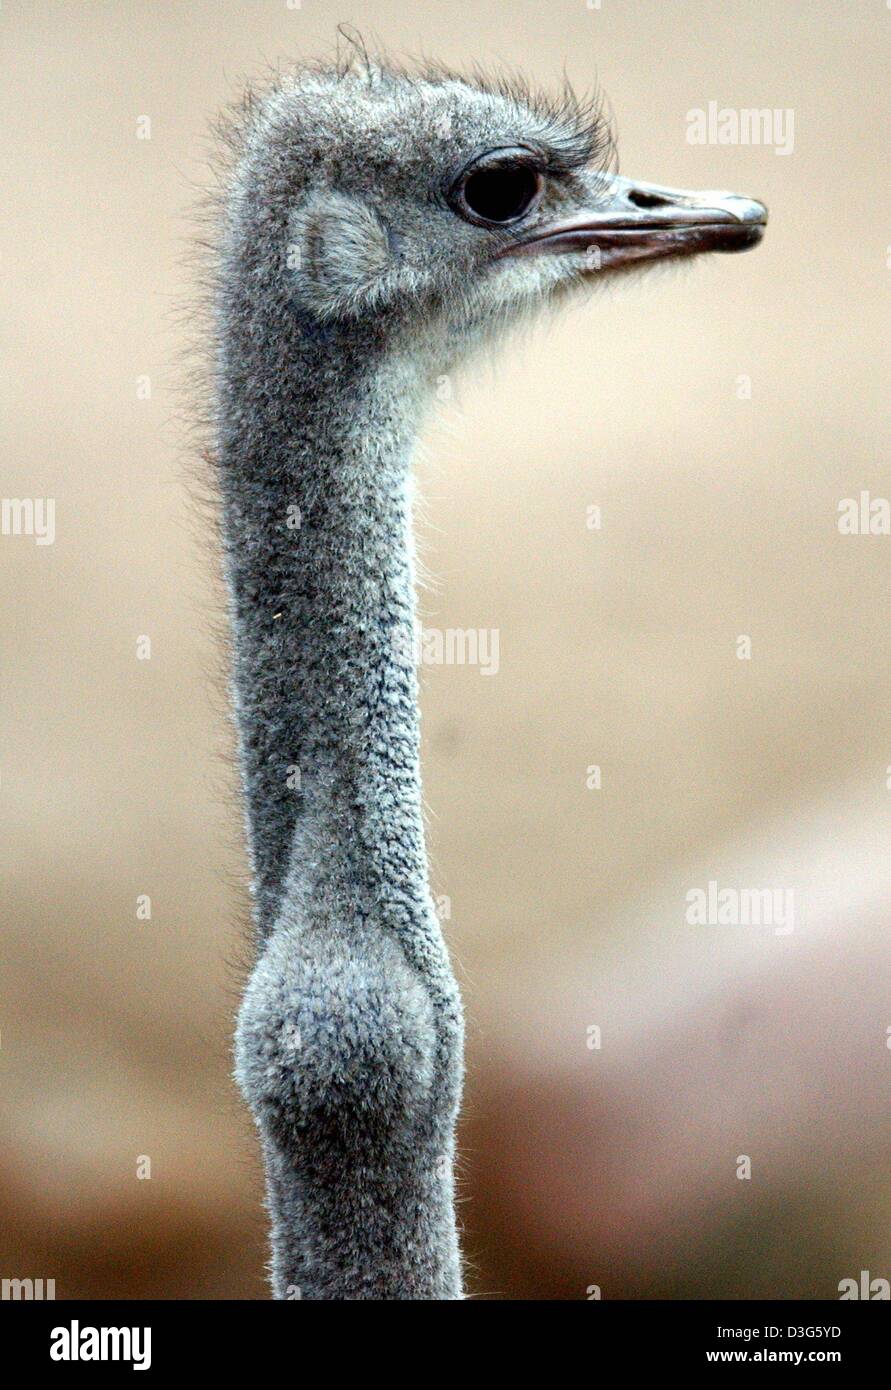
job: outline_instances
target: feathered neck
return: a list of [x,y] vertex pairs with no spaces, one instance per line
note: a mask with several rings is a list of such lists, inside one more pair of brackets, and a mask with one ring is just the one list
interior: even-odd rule
[[255,318],[230,299],[222,325],[218,427],[226,567],[234,634],[233,687],[245,784],[258,930],[265,937],[274,924],[285,891],[290,906],[323,900],[357,923],[387,901],[428,892],[420,801],[417,687],[409,640],[414,620],[409,468],[424,395],[414,370],[384,353],[372,336],[349,342],[344,331],[321,331],[296,314],[257,335]]

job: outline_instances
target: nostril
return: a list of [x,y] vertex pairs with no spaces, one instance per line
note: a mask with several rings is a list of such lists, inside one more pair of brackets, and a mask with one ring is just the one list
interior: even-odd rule
[[634,188],[629,191],[627,195],[628,201],[642,209],[648,209],[671,206],[671,200],[656,193],[650,193]]

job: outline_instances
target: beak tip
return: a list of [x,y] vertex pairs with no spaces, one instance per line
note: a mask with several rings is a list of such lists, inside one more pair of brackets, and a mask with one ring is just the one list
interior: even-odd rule
[[730,193],[725,193],[715,200],[717,209],[727,212],[738,222],[744,224],[766,224],[768,220],[768,210],[765,204],[748,196]]

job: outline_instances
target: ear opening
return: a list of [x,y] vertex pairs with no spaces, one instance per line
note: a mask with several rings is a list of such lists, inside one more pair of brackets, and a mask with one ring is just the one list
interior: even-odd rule
[[393,246],[386,227],[375,211],[363,201],[351,195],[333,191],[315,194],[292,214],[287,263],[304,302],[321,318],[349,317],[383,304],[392,291],[396,268]]

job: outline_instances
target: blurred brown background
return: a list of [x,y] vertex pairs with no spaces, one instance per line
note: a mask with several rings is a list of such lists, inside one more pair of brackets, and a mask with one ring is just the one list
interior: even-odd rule
[[[541,82],[602,80],[618,119],[621,171],[684,187],[728,187],[764,198],[773,217],[762,248],[626,282],[524,340],[440,405],[418,469],[426,504],[419,547],[435,583],[421,598],[431,625],[500,629],[500,673],[437,667],[424,672],[425,781],[434,885],[452,903],[448,930],[468,1010],[468,1089],[462,1140],[463,1217],[471,1293],[506,1298],[613,1296],[834,1297],[843,1276],[891,1276],[888,1098],[891,674],[888,536],[840,536],[836,516],[843,497],[887,496],[891,197],[887,177],[890,12],[882,3],[778,0],[580,0],[405,4],[389,0],[192,0],[82,4],[7,1],[2,11],[3,496],[56,498],[56,544],[2,535],[2,902],[0,1275],[56,1279],[57,1297],[266,1297],[258,1146],[229,1077],[229,1038],[247,927],[239,812],[226,755],[232,741],[215,681],[218,609],[211,538],[187,498],[182,303],[194,293],[185,254],[196,190],[206,181],[208,118],[270,60],[329,52],[342,19],[396,49],[519,66]],[[796,931],[686,924],[685,893],[709,882],[795,890]],[[709,103],[795,111],[795,150],[688,145],[686,113]],[[737,659],[738,635],[752,637],[752,660]],[[136,660],[139,636],[151,636],[151,660]],[[589,506],[603,509],[600,531],[585,526]],[[151,921],[136,919],[141,894],[151,896]]]

